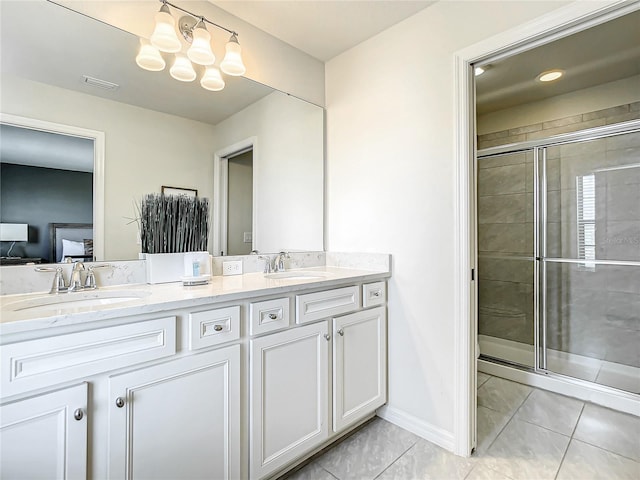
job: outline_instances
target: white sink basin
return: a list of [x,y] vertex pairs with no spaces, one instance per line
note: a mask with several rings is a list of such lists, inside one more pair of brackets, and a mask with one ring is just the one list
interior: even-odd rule
[[39,297],[16,301],[2,306],[2,310],[15,312],[20,311],[38,312],[74,310],[80,308],[88,308],[88,309],[121,303],[138,300],[150,295],[151,291],[137,291],[115,290],[108,291],[92,290],[94,291],[63,293],[56,295],[47,294]]
[[274,279],[291,280],[302,280],[319,279],[326,278],[330,276],[330,274],[326,272],[312,271],[283,271],[285,272],[280,272],[265,274],[266,278]]

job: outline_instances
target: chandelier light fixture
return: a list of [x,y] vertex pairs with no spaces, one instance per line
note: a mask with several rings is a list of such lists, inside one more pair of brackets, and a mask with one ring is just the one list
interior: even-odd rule
[[[231,30],[164,0],[160,0],[163,4],[155,16],[155,27],[148,41],[141,38],[139,51],[136,57],[136,63],[143,69],[150,71],[162,71],[166,66],[165,54],[173,54],[174,58],[170,61],[171,65],[169,72],[174,79],[184,82],[193,82],[197,77],[196,68],[203,71],[200,82],[203,88],[212,91],[221,91],[225,86],[225,82],[220,71],[231,76],[242,76],[246,71],[242,58],[242,50],[238,40],[238,33]],[[207,29],[206,23],[228,32],[231,36],[225,47],[226,54],[220,63],[220,69],[214,65],[216,58],[211,47],[211,35]],[[179,19],[177,24],[168,7],[173,8],[187,14]],[[178,31],[186,42],[191,45],[183,52],[183,44],[178,35]]]

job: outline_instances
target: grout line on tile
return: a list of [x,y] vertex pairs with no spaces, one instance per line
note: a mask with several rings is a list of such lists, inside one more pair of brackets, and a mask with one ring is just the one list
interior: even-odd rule
[[[628,459],[640,464],[640,461],[634,458],[629,457],[620,453],[609,450],[598,445],[593,444],[586,440],[580,439],[575,438],[575,440],[584,443],[612,454]],[[571,440],[574,440],[574,438],[575,432],[583,414],[587,404],[596,405],[589,402],[583,402],[583,406],[575,426],[571,435]]]
[[321,469],[328,473],[330,476],[337,480],[341,480],[341,479],[332,473],[330,472],[320,465],[319,465]]
[[554,477],[554,480],[556,480],[562,467],[566,457],[566,455],[573,439],[573,433],[574,433],[581,416],[584,409],[584,403],[580,413],[580,414],[572,432],[564,452],[560,462],[559,461],[558,467],[556,473]]
[[616,452],[613,451],[598,445],[593,444],[588,441],[580,439],[575,438],[574,440],[572,437],[572,441],[573,440],[584,443],[588,445],[604,451],[611,454],[630,460],[636,463],[640,466],[640,462],[636,459],[620,453]]
[[[484,453],[487,453],[509,424],[513,421],[516,414],[519,410],[520,408],[526,401],[533,392],[535,388],[532,388],[532,389],[528,394],[521,404],[511,415],[509,419],[505,424],[503,427],[486,449]],[[506,413],[504,412],[498,412],[501,413]],[[487,408],[489,407],[484,407]],[[495,411],[497,410],[492,410]]]
[[417,441],[414,443],[407,449],[401,454],[392,462],[386,467],[375,477],[374,476],[374,480],[379,478],[381,475],[393,465],[408,452],[415,447],[419,440],[415,440]]

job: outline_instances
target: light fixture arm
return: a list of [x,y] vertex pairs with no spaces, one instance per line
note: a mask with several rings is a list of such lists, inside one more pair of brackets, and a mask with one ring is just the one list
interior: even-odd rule
[[211,25],[221,29],[233,35],[238,36],[238,33],[223,26],[209,20],[205,17],[194,13],[189,11],[170,2],[166,0],[159,0],[163,5],[167,5],[191,16],[198,21],[196,24],[196,26],[201,22],[207,23]]

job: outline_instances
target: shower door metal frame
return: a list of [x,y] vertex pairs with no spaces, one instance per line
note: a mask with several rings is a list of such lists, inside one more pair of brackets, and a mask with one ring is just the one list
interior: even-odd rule
[[[581,385],[587,385],[598,390],[607,391],[613,390],[632,397],[638,397],[638,395],[628,392],[556,372],[547,369],[547,336],[546,289],[547,285],[546,270],[546,262],[553,263],[584,264],[585,259],[547,257],[547,201],[546,152],[547,148],[566,144],[596,140],[629,133],[640,133],[640,120],[633,120],[613,125],[603,126],[541,139],[487,148],[477,152],[477,158],[528,151],[533,150],[534,173],[533,180],[534,210],[533,214],[534,226],[534,347],[534,365],[533,370],[537,373],[564,378]],[[640,266],[640,261],[598,260],[589,260],[589,264],[600,265]]]

